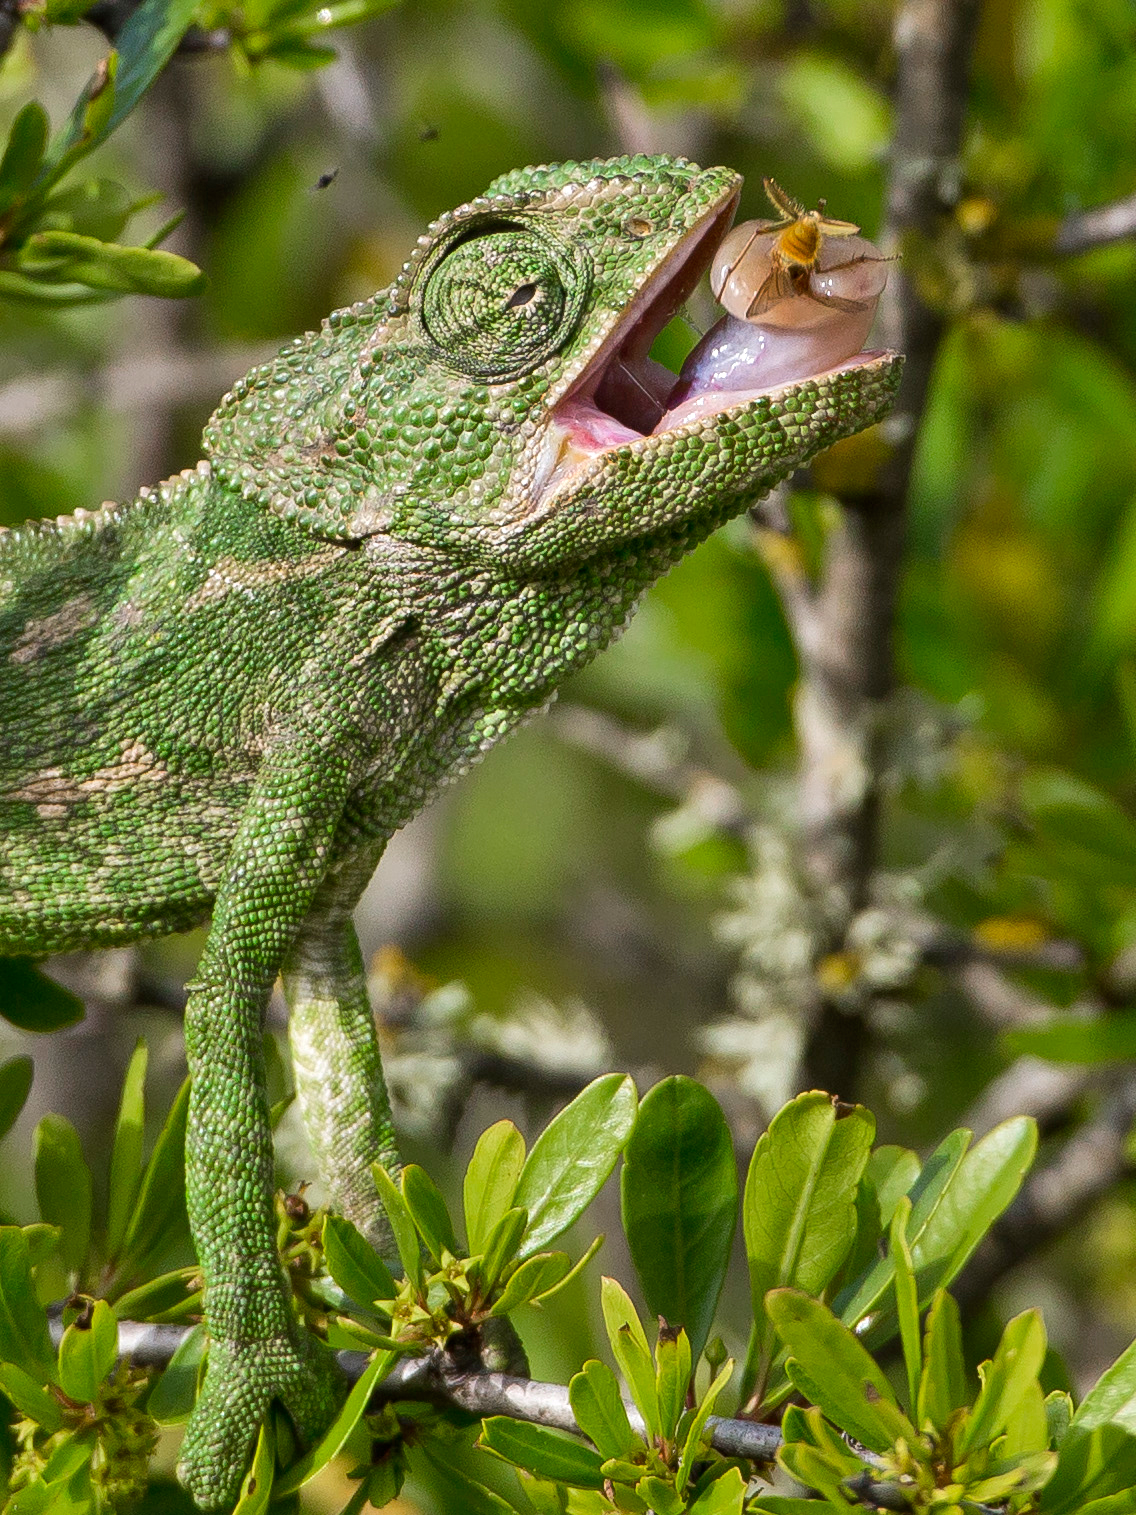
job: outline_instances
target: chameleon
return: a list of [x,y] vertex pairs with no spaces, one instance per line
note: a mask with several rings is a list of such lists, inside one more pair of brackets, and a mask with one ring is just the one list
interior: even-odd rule
[[903,361],[896,353],[868,353],[767,389],[717,391],[666,407],[674,377],[648,356],[655,337],[688,299],[729,227],[739,198],[739,174],[673,157],[642,155],[514,170],[428,228],[390,289],[334,314],[238,382],[206,425],[203,461],[125,504],[112,503],[0,533],[0,955],[50,955],[211,924],[188,994],[184,1029],[191,1077],[186,1199],[204,1284],[209,1345],[204,1385],[186,1432],[178,1474],[203,1509],[232,1503],[263,1416],[275,1401],[309,1445],[332,1419],[343,1392],[331,1354],[296,1322],[274,1241],[272,1145],[261,1037],[267,998],[279,976],[288,1004],[297,1093],[332,1202],[389,1258],[392,1237],[370,1173],[374,1160],[397,1172],[399,1161],[352,912],[391,835],[619,634],[646,589],[708,535],[824,447],[877,421],[892,402]]

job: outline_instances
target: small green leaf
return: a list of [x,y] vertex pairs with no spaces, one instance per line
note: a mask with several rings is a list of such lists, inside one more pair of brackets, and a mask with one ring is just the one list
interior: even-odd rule
[[920,1428],[929,1420],[939,1431],[944,1428],[950,1415],[967,1403],[967,1393],[960,1316],[956,1301],[943,1290],[938,1290],[933,1298],[926,1321],[923,1368],[918,1397],[916,1418]]
[[1104,1422],[1087,1431],[1071,1428],[1060,1449],[1057,1470],[1042,1492],[1038,1506],[1043,1515],[1081,1515],[1091,1501],[1104,1499],[1136,1487],[1136,1440],[1118,1425]]
[[528,1213],[523,1207],[516,1207],[506,1212],[490,1232],[481,1266],[484,1291],[487,1295],[492,1292],[505,1269],[514,1261],[528,1222]]
[[766,1311],[791,1354],[788,1372],[803,1394],[842,1429],[878,1453],[890,1449],[898,1435],[913,1442],[916,1432],[898,1407],[888,1379],[856,1337],[825,1305],[795,1289],[776,1289],[766,1297]]
[[10,1059],[0,1066],[0,1139],[10,1131],[23,1108],[32,1084],[34,1073],[34,1065],[31,1056],[21,1055]]
[[[459,1512],[463,1515],[514,1515],[515,1507],[478,1480],[471,1478],[465,1468],[457,1466],[446,1454],[451,1450],[437,1438],[430,1438],[408,1450],[413,1463],[420,1459],[428,1466],[428,1480],[436,1489],[443,1511]],[[459,1449],[455,1447],[452,1454],[460,1455]]]
[[377,1300],[392,1300],[396,1292],[395,1282],[384,1262],[349,1220],[329,1213],[325,1219],[322,1231],[322,1242],[326,1264],[333,1280],[348,1297],[359,1305],[371,1309]]
[[200,1317],[203,1300],[200,1269],[195,1265],[169,1271],[124,1292],[110,1291],[106,1296],[115,1306],[116,1314],[122,1319],[175,1323]]
[[80,1000],[37,970],[32,960],[26,957],[0,958],[0,1013],[12,1024],[25,1031],[40,1032],[54,1031],[81,1022],[85,1012]]
[[692,1374],[692,1360],[690,1342],[684,1329],[679,1328],[677,1332],[660,1322],[659,1335],[655,1350],[656,1364],[656,1387],[662,1436],[669,1441],[673,1439],[685,1407],[685,1401]]
[[1081,1434],[1104,1424],[1115,1424],[1136,1437],[1136,1341],[1134,1341],[1109,1368],[1105,1370],[1085,1396],[1073,1417],[1070,1430]]
[[273,1496],[273,1477],[275,1470],[275,1438],[270,1417],[261,1426],[257,1441],[252,1463],[242,1483],[238,1500],[231,1515],[265,1515]]
[[415,1164],[408,1164],[401,1173],[401,1189],[406,1206],[431,1256],[437,1264],[441,1265],[443,1249],[456,1257],[459,1251],[448,1210],[441,1192],[421,1167]]
[[537,1476],[580,1488],[602,1490],[604,1481],[601,1470],[603,1459],[597,1452],[553,1431],[504,1416],[491,1416],[483,1421],[478,1445],[511,1463],[526,1469]]
[[756,1386],[760,1394],[777,1342],[764,1307],[769,1289],[792,1285],[818,1296],[836,1274],[851,1246],[856,1230],[856,1197],[874,1136],[874,1120],[866,1109],[857,1105],[842,1116],[830,1095],[816,1091],[799,1095],[776,1115],[755,1147],[746,1182],[743,1204],[744,1227],[756,1334],[757,1371]]
[[571,1269],[571,1261],[567,1254],[560,1252],[538,1254],[525,1260],[509,1277],[500,1296],[490,1311],[491,1316],[504,1316],[522,1305],[554,1288],[561,1283]]
[[741,1515],[746,1492],[746,1483],[738,1467],[731,1467],[723,1476],[717,1478],[703,1491],[689,1508],[691,1515]]
[[704,1456],[708,1439],[705,1435],[707,1422],[717,1400],[732,1376],[734,1365],[732,1359],[727,1359],[711,1382],[686,1430],[675,1484],[681,1493],[687,1488],[694,1464]]
[[601,1281],[601,1302],[605,1325],[614,1356],[645,1422],[649,1441],[661,1434],[655,1367],[644,1330],[635,1308],[627,1293],[616,1280],[605,1276]]
[[8,1397],[23,1416],[33,1419],[50,1434],[62,1429],[63,1417],[59,1401],[44,1389],[39,1383],[15,1363],[0,1363],[0,1390]]
[[206,1351],[207,1341],[204,1324],[197,1324],[184,1338],[151,1390],[146,1405],[147,1411],[160,1425],[167,1426],[182,1424],[188,1419],[197,1398],[198,1383]]
[[182,298],[200,293],[208,284],[205,274],[190,261],[166,250],[124,245],[73,232],[47,230],[31,234],[18,251],[17,259],[20,269],[26,274],[61,282],[84,284],[92,288],[111,292],[148,294],[168,298]]
[[1128,1009],[1091,1017],[1067,1014],[1054,1015],[1051,1019],[1007,1032],[1002,1039],[1005,1047],[1013,1056],[1030,1055],[1057,1062],[1086,1066],[1133,1059],[1136,1055],[1136,1010]]
[[313,1478],[338,1455],[364,1414],[373,1389],[392,1367],[398,1354],[392,1351],[379,1351],[372,1359],[351,1390],[338,1415],[320,1442],[277,1479],[274,1492],[276,1498],[282,1498],[296,1491]]
[[582,1432],[589,1437],[604,1458],[623,1458],[642,1448],[642,1443],[633,1431],[620,1395],[618,1382],[610,1367],[593,1358],[569,1382],[569,1397],[574,1416]]
[[144,1091],[148,1052],[145,1041],[139,1039],[126,1072],[115,1131],[111,1162],[107,1228],[107,1251],[112,1258],[116,1257],[126,1234],[142,1182],[142,1150],[145,1114]]
[[0,164],[0,215],[6,213],[29,189],[40,167],[48,137],[49,122],[45,109],[35,100],[26,103],[14,118]]
[[586,1266],[597,1253],[605,1238],[601,1232],[592,1242],[576,1263],[560,1278],[553,1284],[545,1288],[539,1293],[533,1296],[533,1301],[539,1303],[551,1298],[570,1285],[575,1278],[580,1275]]
[[80,1271],[86,1259],[90,1238],[92,1198],[92,1181],[75,1127],[62,1116],[47,1114],[40,1121],[35,1132],[35,1181],[37,1198],[43,1222],[60,1227],[61,1234],[60,1251],[65,1265],[72,1274]]
[[388,1216],[394,1236],[397,1250],[406,1276],[421,1291],[424,1285],[424,1273],[418,1232],[400,1190],[381,1163],[376,1161],[371,1167],[378,1192]]
[[492,1231],[512,1205],[525,1160],[525,1141],[517,1127],[510,1120],[500,1120],[483,1132],[476,1145],[465,1175],[463,1191],[465,1220],[470,1256],[484,1251]]
[[27,1239],[19,1227],[1,1226],[0,1231],[0,1360],[15,1362],[31,1372],[40,1384],[53,1380],[55,1371],[55,1353],[51,1344],[46,1313],[39,1302],[32,1273]]
[[737,1214],[737,1173],[731,1134],[717,1101],[702,1085],[681,1075],[662,1080],[644,1097],[625,1154],[620,1183],[624,1230],[649,1310],[675,1325],[685,1326],[695,1361],[708,1336],[727,1267]]
[[973,1449],[990,1445],[1001,1432],[1031,1384],[1036,1384],[1046,1351],[1046,1333],[1040,1314],[1035,1308],[1021,1313],[1007,1324],[993,1359],[985,1365],[984,1380],[972,1412],[956,1443],[960,1455],[964,1456]]
[[896,1305],[909,1392],[909,1404],[914,1414],[917,1403],[922,1371],[922,1365],[917,1288],[906,1236],[906,1226],[911,1214],[911,1200],[904,1194],[896,1207],[890,1226],[890,1249],[895,1269]]
[[128,1260],[136,1273],[144,1273],[153,1262],[178,1245],[179,1239],[187,1234],[185,1187],[185,1139],[191,1083],[187,1077],[179,1090],[147,1165],[137,1203],[128,1227],[121,1254],[123,1261]]
[[94,1303],[89,1324],[74,1323],[64,1331],[59,1354],[59,1381],[65,1394],[80,1403],[93,1403],[98,1399],[101,1386],[114,1367],[117,1356],[117,1320],[111,1307],[102,1299]]
[[612,1074],[594,1080],[544,1128],[525,1163],[513,1202],[529,1210],[529,1224],[520,1252],[521,1259],[540,1251],[572,1225],[606,1182],[631,1132],[635,1119],[637,1099],[634,1083],[627,1076]]
[[652,1474],[639,1478],[635,1487],[637,1495],[647,1504],[653,1515],[684,1515],[685,1503],[670,1484]]
[[870,1153],[864,1175],[874,1186],[878,1200],[882,1227],[889,1227],[899,1200],[910,1192],[920,1176],[921,1166],[918,1156],[914,1151],[891,1145],[880,1145]]

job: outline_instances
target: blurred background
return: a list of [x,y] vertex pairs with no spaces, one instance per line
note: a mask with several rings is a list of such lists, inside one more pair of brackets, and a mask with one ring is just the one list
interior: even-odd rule
[[[878,497],[871,441],[823,461],[762,513],[721,531],[650,593],[624,639],[564,689],[558,707],[512,737],[395,840],[358,914],[409,1152],[444,1180],[490,1120],[507,1113],[530,1131],[595,1071],[628,1068],[643,1088],[672,1070],[704,1076],[732,1117],[741,1159],[782,1099],[818,1082],[875,1110],[882,1139],[926,1149],[952,1127],[1028,1110],[1042,1118],[1055,1211],[1007,1233],[968,1297],[976,1351],[1012,1310],[1042,1302],[1062,1374],[1084,1383],[1136,1333],[1136,1187],[1127,1169],[1131,1034],[1112,1060],[1087,1059],[1076,1025],[1124,1016],[1136,990],[1136,242],[1132,227],[1075,242],[1083,213],[1136,191],[1136,14],[1129,0],[983,0],[973,32],[954,180],[933,223],[899,238],[897,274],[935,323],[928,390],[910,404],[910,439],[883,432],[879,447],[912,449],[897,605],[883,604],[899,688],[884,665],[872,694],[870,862],[834,917],[803,838],[798,723],[802,670],[787,592],[823,584],[846,496],[861,513]],[[89,168],[164,201],[141,216],[142,231],[185,209],[170,245],[209,273],[209,291],[184,302],[141,297],[68,309],[0,303],[0,520],[6,525],[130,495],[198,459],[201,427],[227,386],[282,341],[389,282],[426,222],[520,164],[651,150],[733,165],[746,175],[740,217],[767,215],[762,175],[877,235],[906,145],[896,137],[897,14],[881,0],[407,0],[334,37],[335,58],[317,70],[227,53],[178,56]],[[168,1097],[181,1076],[180,990],[203,940],[198,934],[50,966],[89,1001],[86,1022],[54,1040],[4,1037],[37,1058],[32,1105],[6,1142],[0,1204],[27,1221],[35,1203],[20,1187],[32,1123],[47,1108],[68,1113],[95,1155],[105,1145],[129,1048],[145,1033]],[[0,64],[0,132],[31,94],[61,123],[107,46],[93,25],[21,29]],[[592,1350],[590,1288],[558,1298],[531,1330],[534,1372],[562,1376]],[[674,366],[714,317],[705,291],[659,343]],[[307,1177],[302,1140],[289,1115],[280,1139],[284,1182]],[[598,1266],[631,1278],[610,1242]]]

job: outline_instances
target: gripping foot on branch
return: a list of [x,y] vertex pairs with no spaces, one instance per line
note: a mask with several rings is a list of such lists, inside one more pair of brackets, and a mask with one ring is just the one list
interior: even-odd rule
[[210,1344],[205,1384],[186,1430],[177,1475],[201,1509],[233,1508],[242,1479],[249,1464],[258,1430],[274,1400],[285,1408],[303,1445],[313,1445],[328,1427],[340,1406],[346,1385],[332,1355],[320,1342],[297,1329],[295,1336],[277,1337],[245,1346],[217,1340]]

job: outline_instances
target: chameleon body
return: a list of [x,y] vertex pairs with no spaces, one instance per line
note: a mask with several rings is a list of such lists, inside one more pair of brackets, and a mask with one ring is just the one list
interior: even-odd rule
[[900,365],[889,353],[739,401],[667,430],[649,343],[703,273],[737,203],[738,175],[673,159],[638,157],[516,171],[429,229],[391,290],[335,315],[238,384],[208,424],[205,461],[134,500],[0,535],[0,953],[39,955],[188,928],[212,917],[185,1014],[192,1090],[186,1171],[190,1217],[205,1279],[210,1347],[206,1382],[184,1442],[181,1476],[203,1507],[231,1502],[262,1416],[276,1399],[309,1441],[329,1422],[341,1393],[330,1358],[296,1323],[274,1246],[271,1142],[260,1041],[266,1000],[279,974],[289,1002],[298,1091],[333,1200],[381,1249],[392,1250],[369,1164],[399,1163],[351,912],[391,833],[617,635],[645,589],[710,532],[828,443],[868,425],[888,408]]

